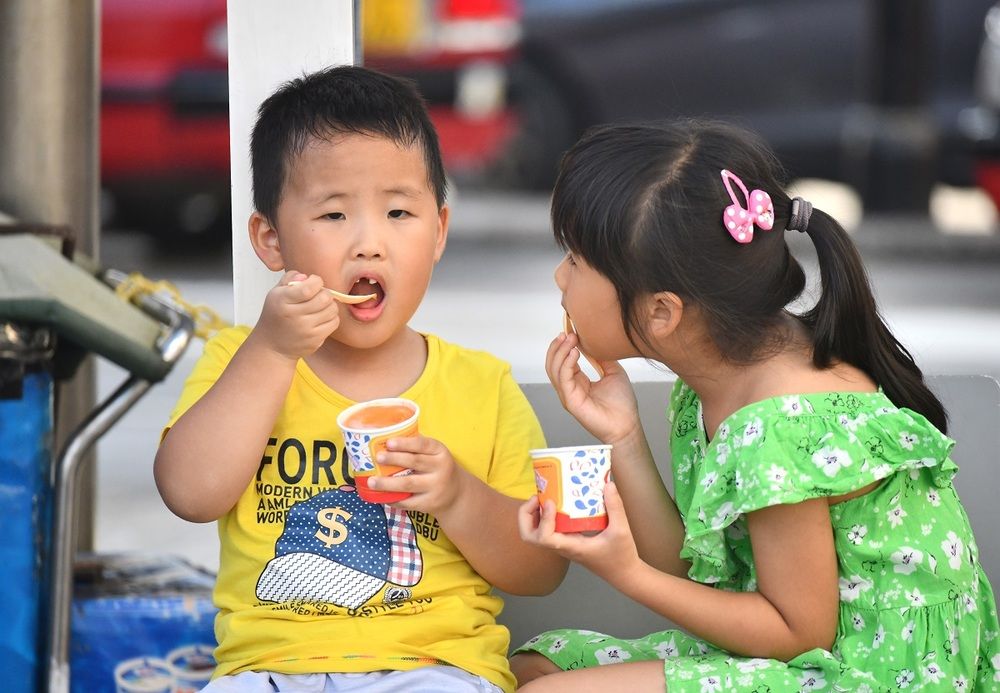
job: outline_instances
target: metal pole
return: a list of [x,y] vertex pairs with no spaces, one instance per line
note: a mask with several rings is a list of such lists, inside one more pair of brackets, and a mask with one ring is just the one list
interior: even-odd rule
[[[77,251],[96,259],[99,246],[98,196],[99,0],[1,0],[0,5],[0,210],[22,222],[70,226],[75,231]],[[69,435],[88,414],[95,404],[95,377],[92,359],[87,359],[72,380],[63,383],[57,390],[54,449],[61,449]],[[91,548],[93,541],[93,475],[82,484],[84,518],[77,521],[80,547]]]

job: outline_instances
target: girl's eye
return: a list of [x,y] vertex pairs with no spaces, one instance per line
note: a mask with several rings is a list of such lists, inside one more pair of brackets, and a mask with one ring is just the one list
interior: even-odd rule
[[332,212],[324,215],[324,218],[331,220],[342,220],[346,218],[342,212]]
[[389,211],[388,216],[393,219],[402,219],[410,216],[410,213],[405,210],[397,209]]

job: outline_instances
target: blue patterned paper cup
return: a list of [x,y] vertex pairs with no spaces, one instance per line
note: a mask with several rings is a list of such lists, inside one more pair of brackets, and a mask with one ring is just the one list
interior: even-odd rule
[[[381,464],[376,461],[378,453],[386,449],[386,441],[392,438],[418,435],[419,406],[413,401],[402,398],[382,398],[359,403],[344,410],[336,419],[343,434],[344,445],[358,493],[366,502],[391,503],[410,497],[409,493],[377,491],[369,488],[368,481],[372,475],[389,476],[410,472],[398,466]],[[397,412],[392,423],[377,423],[362,420],[375,418],[371,414],[378,411]]]
[[540,504],[551,499],[555,504],[557,513],[555,523],[556,531],[564,533],[603,530],[608,522],[604,500],[604,490],[610,475],[611,461],[611,445],[590,445],[537,449],[531,450],[537,490]]

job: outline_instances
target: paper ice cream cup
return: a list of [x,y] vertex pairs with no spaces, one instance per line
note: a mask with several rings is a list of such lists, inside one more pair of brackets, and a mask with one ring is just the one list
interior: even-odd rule
[[168,664],[165,660],[153,657],[140,657],[120,662],[115,668],[114,675],[117,693],[171,693],[173,685],[173,674]]
[[360,497],[369,502],[384,503],[396,502],[409,497],[410,493],[377,491],[369,488],[368,482],[372,475],[389,476],[410,473],[405,469],[397,466],[382,464],[376,461],[378,454],[386,449],[386,442],[392,438],[418,436],[419,407],[415,402],[402,398],[382,398],[359,403],[343,411],[337,418],[337,422],[343,433],[344,443],[352,473]]
[[562,533],[597,531],[606,528],[608,521],[604,500],[604,490],[610,475],[610,445],[592,445],[537,449],[531,451],[539,503],[543,504],[548,500],[553,500],[556,508],[555,530]]
[[171,693],[196,693],[204,688],[209,682],[214,671],[216,664],[214,657],[214,646],[206,644],[194,644],[174,649],[167,654],[166,661],[172,672],[174,681]]

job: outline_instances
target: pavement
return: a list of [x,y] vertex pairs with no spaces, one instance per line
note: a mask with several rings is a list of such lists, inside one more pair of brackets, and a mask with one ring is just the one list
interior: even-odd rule
[[[560,328],[562,313],[551,273],[561,254],[550,238],[547,197],[458,191],[453,197],[453,221],[449,245],[424,302],[414,318],[414,326],[470,347],[487,349],[510,362],[519,382],[546,382],[541,360],[549,341]],[[927,374],[988,374],[1000,378],[1000,237],[991,208],[968,218],[968,226],[943,230],[939,220],[916,217],[852,217],[849,203],[840,207],[865,258],[884,317]],[[95,549],[102,552],[145,551],[176,554],[212,571],[218,567],[218,542],[214,524],[197,525],[173,517],[161,503],[152,481],[151,468],[158,435],[201,348],[195,342],[163,383],[156,385],[98,444],[95,507]],[[232,286],[228,253],[197,252],[185,257],[165,257],[143,237],[134,233],[108,232],[102,239],[102,265],[173,281],[188,300],[213,307],[227,320],[232,317]],[[110,363],[98,360],[98,395],[104,397],[127,375]],[[671,374],[639,359],[624,364],[634,380],[666,380]],[[799,239],[792,247],[812,274],[816,274],[807,239]]]

